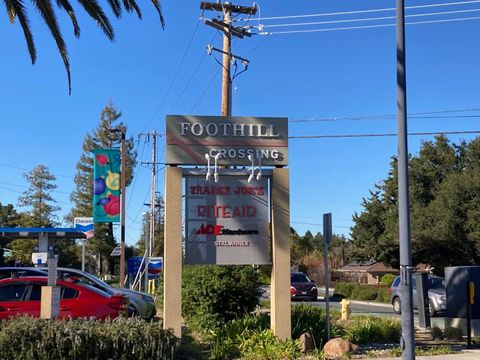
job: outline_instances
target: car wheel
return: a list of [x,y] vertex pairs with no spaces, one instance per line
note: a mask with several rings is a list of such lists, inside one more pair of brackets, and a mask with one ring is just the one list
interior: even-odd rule
[[428,308],[430,317],[435,317],[436,313],[436,310],[435,312],[433,304],[431,300],[429,300],[428,304]]
[[131,306],[130,316],[132,317],[136,317],[140,316],[138,310],[135,306]]
[[401,302],[399,297],[395,297],[392,302],[393,309],[396,314],[401,314]]

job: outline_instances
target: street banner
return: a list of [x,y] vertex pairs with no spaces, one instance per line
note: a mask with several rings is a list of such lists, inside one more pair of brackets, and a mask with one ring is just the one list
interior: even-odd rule
[[74,220],[74,227],[78,230],[82,232],[86,235],[86,240],[90,239],[94,237],[94,222],[92,217],[75,217]]
[[254,264],[270,264],[270,238],[268,228],[268,182],[266,178],[249,183],[246,178],[222,176],[218,182],[207,181],[204,177],[190,176],[186,178],[186,245],[185,264],[212,264],[231,265]]
[[121,154],[119,149],[94,149],[94,173],[93,218],[94,222],[120,222],[120,189],[121,187],[120,174]]

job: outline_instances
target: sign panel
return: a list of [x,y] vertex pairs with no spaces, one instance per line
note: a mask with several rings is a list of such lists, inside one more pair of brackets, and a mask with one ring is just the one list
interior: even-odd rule
[[119,245],[117,245],[112,251],[110,255],[110,256],[114,257],[116,256],[120,256],[121,254],[121,246]]
[[94,222],[120,222],[120,187],[121,189],[120,174],[121,154],[119,149],[94,149],[94,184],[93,207],[93,216]]
[[266,178],[249,183],[246,178],[227,176],[222,176],[218,183],[206,181],[204,177],[192,176],[186,178],[186,237],[185,264],[215,264],[230,265],[253,264],[270,264],[270,238],[268,230],[268,183]]
[[85,233],[86,237],[87,240],[93,238],[94,236],[94,226],[93,217],[75,217],[74,220],[74,227],[78,230],[84,233]]
[[251,165],[249,154],[253,157],[256,166],[260,164],[264,166],[284,166],[288,164],[288,118],[237,117],[167,115],[166,120],[166,163],[177,165],[207,165],[206,153],[212,158],[219,153],[218,165]]

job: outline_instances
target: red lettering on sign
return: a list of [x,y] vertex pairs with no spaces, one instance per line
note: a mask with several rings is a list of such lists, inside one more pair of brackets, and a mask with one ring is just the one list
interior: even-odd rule
[[200,228],[197,230],[196,234],[199,235],[220,235],[223,225],[218,225],[206,224],[208,225],[202,224]]

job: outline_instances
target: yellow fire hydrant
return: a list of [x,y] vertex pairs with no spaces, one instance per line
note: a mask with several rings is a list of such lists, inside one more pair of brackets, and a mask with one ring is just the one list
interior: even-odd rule
[[344,320],[348,320],[349,314],[351,313],[351,309],[350,308],[351,302],[345,299],[344,298],[341,302],[341,319]]

